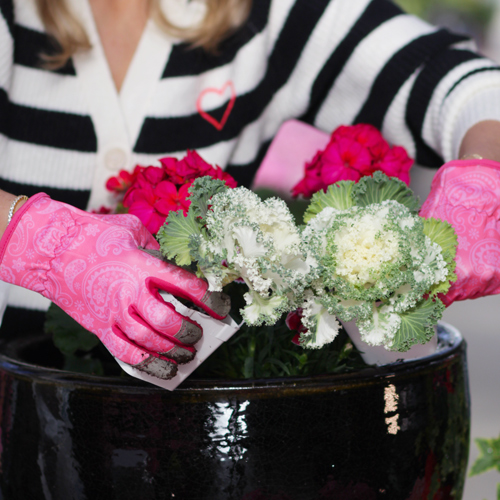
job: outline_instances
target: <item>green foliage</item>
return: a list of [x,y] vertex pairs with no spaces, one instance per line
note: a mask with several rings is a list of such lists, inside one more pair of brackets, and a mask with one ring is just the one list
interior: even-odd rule
[[84,328],[55,304],[52,304],[46,316],[46,320],[44,326],[45,333],[52,335],[54,343],[63,354],[70,355],[75,354],[78,350],[88,352],[98,345],[99,341],[97,337]]
[[64,358],[64,362],[63,369],[80,373],[103,375],[104,371],[103,365],[100,359],[94,355],[97,348],[101,347],[99,339],[93,334],[89,332],[78,323],[55,304],[51,304],[46,316],[44,327],[45,334],[51,335],[55,346],[60,350]]
[[[469,475],[472,476],[478,475],[492,469],[497,469],[500,473],[500,435],[498,438],[488,439],[476,439],[475,441],[479,449],[480,454],[476,461],[472,466]],[[497,500],[500,500],[500,482],[497,486]]]
[[498,438],[488,439],[477,439],[475,440],[480,452],[480,455],[472,466],[470,472],[470,476],[474,476],[495,468],[500,472],[500,435]]
[[275,326],[251,327],[244,325],[238,333],[225,343],[196,370],[193,375],[199,378],[215,378],[224,377],[237,379],[286,377],[291,376],[306,376],[333,373],[341,373],[365,368],[367,367],[343,330],[333,342],[321,349],[313,350],[308,350],[296,345],[291,341],[295,334],[286,327],[283,317]]
[[[308,350],[291,342],[296,333],[289,330],[285,323],[284,316],[273,326],[250,327],[244,324],[237,333],[214,352],[192,375],[199,378],[230,378],[239,379],[318,375],[330,373],[343,373],[366,368],[366,364],[343,330],[339,334],[335,341],[319,350]],[[233,306],[232,310],[237,311],[244,307],[243,291],[245,287],[238,283],[232,283],[223,289],[231,298]],[[234,319],[240,324],[242,317],[235,312]]]
[[437,13],[445,11],[453,11],[462,17],[466,17],[474,21],[483,25],[487,23],[491,16],[491,10],[493,3],[487,0],[483,1],[477,0],[395,0],[396,3],[407,12],[431,21]]

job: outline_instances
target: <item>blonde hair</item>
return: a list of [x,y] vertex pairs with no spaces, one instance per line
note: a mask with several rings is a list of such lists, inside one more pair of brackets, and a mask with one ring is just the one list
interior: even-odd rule
[[[201,47],[209,52],[214,53],[221,42],[244,24],[250,12],[252,0],[205,0],[207,9],[203,20],[199,25],[187,28],[181,28],[170,22],[160,6],[160,0],[149,0],[152,17],[166,32],[187,42],[193,47]],[[82,25],[69,9],[65,0],[36,0],[38,12],[47,32],[57,43],[57,49],[54,53],[41,55],[45,67],[56,69],[64,66],[70,57],[78,51],[91,49],[91,45],[87,34]]]

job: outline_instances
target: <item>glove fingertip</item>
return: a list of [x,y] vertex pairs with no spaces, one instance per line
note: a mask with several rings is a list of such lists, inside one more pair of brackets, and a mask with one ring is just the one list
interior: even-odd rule
[[201,301],[212,313],[211,315],[218,319],[223,319],[229,314],[231,307],[231,302],[230,297],[226,294],[222,292],[211,292],[207,291]]
[[151,355],[148,356],[148,357],[139,363],[133,366],[134,368],[147,374],[163,380],[168,380],[174,377],[178,370],[177,364],[171,360],[164,359]]

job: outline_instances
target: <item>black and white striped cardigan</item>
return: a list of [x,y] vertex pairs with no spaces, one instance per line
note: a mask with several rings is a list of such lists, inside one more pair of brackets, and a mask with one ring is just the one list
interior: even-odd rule
[[[93,46],[90,52],[77,54],[62,68],[53,72],[40,66],[40,53],[53,50],[31,0],[0,0],[0,188],[13,193],[30,195],[42,191],[59,200],[84,208],[94,208],[106,203],[105,180],[121,168],[131,168],[136,164],[153,164],[160,156],[183,154],[186,149],[196,149],[208,161],[226,168],[240,183],[249,185],[271,139],[285,120],[296,117],[328,132],[341,124],[368,122],[380,128],[388,141],[405,146],[418,163],[435,167],[456,156],[462,137],[471,125],[485,119],[500,118],[500,70],[494,63],[476,54],[468,38],[431,26],[403,12],[388,0],[255,0],[251,15],[241,30],[224,42],[216,56],[191,48],[163,33],[152,21],[148,24],[119,95],[115,90],[87,0],[68,0],[70,6],[86,28]],[[195,22],[204,14],[202,0],[164,0],[164,9],[176,23],[187,24]],[[10,291],[9,305],[44,310],[48,305],[44,298],[18,288]]]

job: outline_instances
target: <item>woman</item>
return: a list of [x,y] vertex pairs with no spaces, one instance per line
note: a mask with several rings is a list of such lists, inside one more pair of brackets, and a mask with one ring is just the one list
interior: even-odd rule
[[[0,278],[23,288],[11,287],[3,330],[22,330],[40,319],[44,312],[26,314],[26,308],[42,312],[53,299],[88,329],[96,333],[116,357],[160,377],[172,377],[176,364],[193,358],[200,329],[161,303],[156,290],[165,289],[189,299],[221,319],[228,310],[222,297],[209,294],[203,282],[144,254],[138,247],[157,248],[150,236],[132,218],[88,215],[71,208],[94,209],[106,203],[105,181],[119,169],[153,163],[157,158],[195,148],[208,161],[226,168],[240,183],[249,185],[270,141],[285,120],[296,117],[328,132],[339,125],[366,121],[380,128],[389,141],[404,145],[420,164],[437,167],[447,160],[473,154],[499,161],[500,71],[496,65],[473,52],[470,42],[405,14],[387,0],[247,0],[165,1],[75,0],[0,0],[0,133],[0,188],[0,232],[6,231],[0,245]],[[99,271],[112,265],[121,270],[98,283]],[[111,234],[112,245],[102,248],[101,234]],[[82,276],[94,276],[93,287]],[[52,199],[35,193],[46,192]]]

